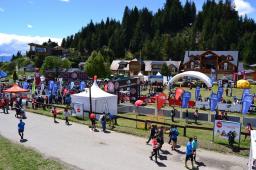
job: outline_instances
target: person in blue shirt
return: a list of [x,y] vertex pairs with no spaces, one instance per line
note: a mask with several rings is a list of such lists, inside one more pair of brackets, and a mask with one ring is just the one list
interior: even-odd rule
[[21,118],[20,121],[18,125],[18,131],[19,135],[21,138],[21,140],[23,140],[24,132],[25,124],[22,120]]
[[172,150],[175,150],[177,143],[177,138],[179,134],[178,130],[176,125],[174,125],[174,127],[170,130],[172,131],[171,134],[172,148],[171,146]]
[[189,140],[186,146],[186,156],[185,163],[185,167],[187,167],[187,162],[190,158],[191,162],[193,168],[194,167],[193,162],[193,153],[192,142],[192,138],[189,138]]
[[193,156],[193,160],[196,161],[196,151],[198,147],[197,137],[195,136],[192,142]]

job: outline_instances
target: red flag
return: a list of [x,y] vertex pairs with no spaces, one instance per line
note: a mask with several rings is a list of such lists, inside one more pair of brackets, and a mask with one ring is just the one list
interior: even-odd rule
[[167,97],[164,93],[160,93],[160,94],[156,96],[157,100],[157,109],[160,110],[163,106],[165,103]]

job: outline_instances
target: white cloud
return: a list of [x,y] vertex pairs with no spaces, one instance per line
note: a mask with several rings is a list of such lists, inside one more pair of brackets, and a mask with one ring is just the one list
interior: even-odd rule
[[27,24],[27,28],[30,28],[30,30],[33,26],[31,24]]
[[69,2],[71,0],[61,0],[59,1],[65,2]]
[[33,36],[25,36],[21,35],[11,34],[0,33],[0,56],[10,56],[17,53],[17,51],[21,51],[24,54],[29,48],[28,43],[34,43],[43,44],[41,43],[48,41],[50,38],[51,40],[52,41],[57,42],[60,46],[62,39],[58,38],[51,37]]
[[234,0],[235,7],[239,14],[240,15],[245,16],[243,15],[249,14],[256,11],[255,10],[255,9],[248,1],[244,0]]
[[5,12],[5,10],[4,9],[0,7],[0,12]]

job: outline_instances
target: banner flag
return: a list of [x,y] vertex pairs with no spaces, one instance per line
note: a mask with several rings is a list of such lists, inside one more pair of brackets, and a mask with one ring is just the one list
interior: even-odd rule
[[244,114],[248,113],[248,111],[251,105],[253,100],[253,96],[251,95],[245,95],[243,99],[242,114]]
[[217,94],[213,93],[212,93],[210,97],[210,111],[215,111],[216,108],[218,103],[218,98]]
[[245,95],[249,95],[250,93],[250,89],[244,89],[243,92],[241,101],[242,99],[242,102]]
[[198,101],[200,94],[200,87],[198,85],[195,90],[195,97],[196,101]]
[[218,102],[220,102],[223,95],[224,90],[223,87],[219,87],[217,92]]
[[188,103],[191,97],[191,93],[186,91],[183,93],[182,100],[182,108],[188,108]]

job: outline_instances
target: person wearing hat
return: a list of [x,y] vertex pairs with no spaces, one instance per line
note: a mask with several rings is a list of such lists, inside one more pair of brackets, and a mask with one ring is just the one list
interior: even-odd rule
[[196,151],[198,147],[197,137],[195,136],[193,139],[192,143],[193,155],[193,160],[196,161]]

